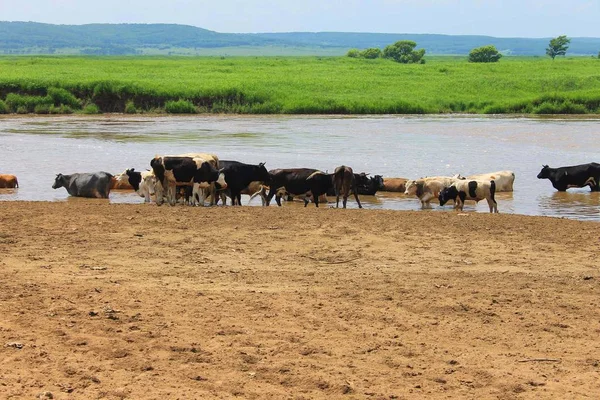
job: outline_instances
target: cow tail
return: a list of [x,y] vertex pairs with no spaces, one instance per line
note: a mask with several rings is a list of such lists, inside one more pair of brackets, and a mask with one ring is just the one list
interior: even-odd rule
[[18,180],[15,176],[15,187],[18,188],[19,188]]
[[496,185],[494,180],[491,180],[490,183],[490,190],[491,198],[494,203],[494,204],[498,204],[497,203],[495,199]]

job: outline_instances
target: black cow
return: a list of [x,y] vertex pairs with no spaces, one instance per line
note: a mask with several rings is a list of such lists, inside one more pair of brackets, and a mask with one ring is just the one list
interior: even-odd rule
[[555,189],[562,192],[567,190],[569,188],[575,187],[579,188],[589,186],[592,191],[600,191],[600,164],[596,163],[589,163],[580,165],[555,168],[551,168],[547,165],[543,165],[543,168],[537,176],[538,179],[549,179]]
[[56,189],[61,187],[65,187],[69,195],[78,197],[99,198],[108,198],[110,192],[111,182],[113,175],[109,173],[100,171],[101,172],[89,173],[76,173],[69,175],[57,174],[52,188]]
[[307,178],[314,173],[319,171],[315,169],[301,168],[295,168],[293,169],[277,169],[269,171],[270,179],[270,186],[269,193],[267,197],[267,205],[269,205],[272,199],[276,194],[276,201],[279,207],[281,204],[282,190],[293,196],[304,196],[305,207],[309,201],[307,195],[311,190],[311,189]]
[[376,192],[384,189],[384,183],[382,175],[376,175],[369,177],[365,172],[358,174],[354,174],[354,179],[356,183],[358,194],[363,195],[374,195]]
[[[256,165],[242,163],[237,161],[220,160],[221,171],[224,175],[225,181],[227,185],[227,189],[220,193],[228,195],[232,200],[232,205],[241,205],[241,195],[243,191],[247,191],[252,182],[259,182],[262,184],[268,185],[270,181],[270,175],[264,166],[264,163],[260,163]],[[225,199],[223,199],[224,205],[225,203]]]
[[318,171],[310,175],[307,180],[317,208],[319,203],[319,196],[333,192],[336,197],[336,207],[339,207],[339,197],[341,193],[343,197],[343,208],[346,208],[347,199],[351,191],[352,192],[358,204],[359,208],[363,208],[357,194],[357,189],[355,179],[355,175],[350,167],[342,166],[336,168],[333,174],[329,174]]
[[176,188],[178,185],[193,186],[193,199],[194,203],[198,200],[202,205],[204,201],[204,194],[200,202],[200,184],[209,184],[213,182],[217,183],[219,187],[226,187],[224,176],[214,167],[207,161],[202,158],[187,156],[157,156],[151,160],[150,164],[156,177],[155,196],[157,205],[161,205],[164,200],[163,191],[166,186],[167,192],[166,196],[169,204],[176,205]]

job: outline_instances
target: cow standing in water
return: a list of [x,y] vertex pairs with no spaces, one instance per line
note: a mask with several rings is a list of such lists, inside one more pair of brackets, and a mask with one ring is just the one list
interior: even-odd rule
[[17,178],[15,175],[5,174],[0,174],[0,188],[17,188],[19,187]]
[[537,176],[538,179],[549,179],[556,190],[560,191],[565,191],[569,188],[581,188],[586,186],[590,187],[591,191],[600,191],[600,164],[596,163],[589,163],[580,165],[555,168],[551,168],[547,165],[543,165],[543,168]]
[[[191,155],[184,155],[182,156],[157,156],[151,160],[150,164],[156,177],[155,194],[155,200],[157,205],[161,205],[164,200],[164,191],[166,188],[166,197],[169,203],[174,206],[176,203],[176,186],[193,186],[194,205],[197,201],[204,206],[204,193],[203,188],[208,188],[214,181],[219,187],[216,189],[226,188],[226,184],[224,179],[224,175],[217,170],[209,160]],[[216,196],[213,194],[213,201]]]
[[347,199],[350,193],[353,192],[359,208],[363,208],[357,194],[357,190],[354,173],[350,167],[341,166],[336,168],[333,174],[328,174],[318,171],[310,175],[307,180],[313,196],[316,207],[318,207],[319,202],[318,198],[323,194],[328,194],[332,189],[336,196],[336,208],[339,207],[339,198],[341,193],[343,197],[343,208],[346,208]]
[[442,190],[439,194],[438,198],[441,206],[450,200],[454,200],[455,203],[454,208],[462,212],[465,200],[473,200],[477,202],[481,200],[486,199],[488,203],[490,212],[498,213],[497,203],[494,197],[496,188],[495,181],[458,180],[450,186]]
[[333,180],[333,185],[336,196],[336,208],[340,207],[339,206],[339,198],[341,193],[343,197],[343,208],[346,209],[347,200],[350,193],[352,191],[359,208],[363,208],[358,197],[358,192],[355,177],[352,168],[345,166],[341,166],[334,169]]
[[104,172],[89,173],[76,173],[69,175],[57,174],[53,185],[53,189],[64,187],[71,196],[79,197],[98,198],[108,198],[111,188],[111,181],[113,176],[109,173]]

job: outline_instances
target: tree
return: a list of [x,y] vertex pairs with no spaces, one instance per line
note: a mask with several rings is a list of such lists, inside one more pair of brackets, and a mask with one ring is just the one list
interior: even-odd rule
[[422,63],[426,62],[422,58],[425,53],[425,49],[413,50],[416,46],[416,42],[412,41],[405,40],[399,41],[391,45],[386,46],[383,53],[384,58],[390,58],[397,62],[402,63]]
[[546,54],[550,56],[553,60],[558,55],[565,55],[568,48],[568,44],[570,43],[570,39],[566,35],[562,35],[550,40],[549,46],[546,50]]
[[503,56],[498,51],[493,45],[488,45],[473,49],[469,54],[468,62],[481,63],[497,62]]
[[382,54],[382,53],[381,49],[377,48],[369,48],[367,49],[366,49],[360,53],[361,57],[368,59],[373,59],[380,58]]
[[353,58],[357,58],[360,57],[360,51],[357,49],[350,49],[347,53],[346,55],[349,57]]

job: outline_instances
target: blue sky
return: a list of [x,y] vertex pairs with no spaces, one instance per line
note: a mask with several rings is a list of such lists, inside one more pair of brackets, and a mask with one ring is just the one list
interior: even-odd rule
[[500,37],[553,37],[564,34],[570,37],[600,37],[600,0],[438,0],[258,0],[99,0],[0,0],[0,21],[31,21],[60,24],[113,23],[176,23],[196,26],[220,32],[237,32],[241,33],[260,32],[338,31],[349,32],[415,33],[428,33],[495,36]]

